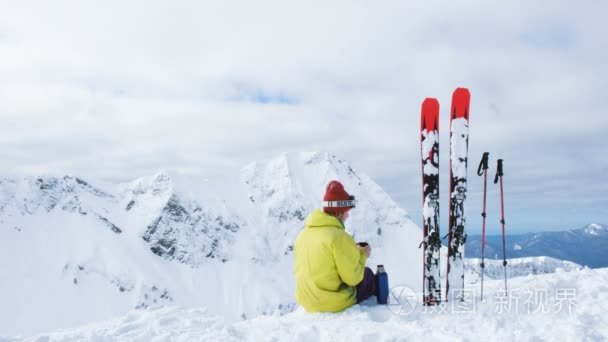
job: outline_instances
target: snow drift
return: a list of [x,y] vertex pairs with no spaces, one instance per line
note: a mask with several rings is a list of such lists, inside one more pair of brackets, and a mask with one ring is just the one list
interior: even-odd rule
[[406,314],[397,314],[387,306],[356,305],[342,313],[308,314],[300,310],[283,316],[263,316],[249,320],[231,323],[202,309],[189,309],[167,308],[152,310],[138,310],[118,318],[77,328],[47,333],[28,338],[29,341],[127,340],[218,341],[393,341],[410,340],[483,341],[490,337],[494,341],[600,341],[608,339],[608,318],[605,314],[608,309],[608,269],[585,269],[577,271],[523,277],[511,280],[512,290],[506,300],[501,290],[502,280],[491,280],[487,282],[486,301],[481,303],[478,298],[474,298],[474,306],[468,307],[466,311],[456,305],[447,304],[442,310],[428,311],[419,305]]

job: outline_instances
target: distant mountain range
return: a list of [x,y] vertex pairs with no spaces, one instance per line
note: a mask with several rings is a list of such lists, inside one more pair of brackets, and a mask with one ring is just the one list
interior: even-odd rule
[[[537,256],[545,256],[574,262],[578,264],[592,268],[608,267],[608,226],[596,223],[577,229],[554,232],[545,232],[511,235],[507,235],[506,244],[507,259]],[[485,258],[490,259],[502,259],[502,236],[486,236]],[[466,249],[466,257],[471,258],[481,258],[481,235],[467,236]]]

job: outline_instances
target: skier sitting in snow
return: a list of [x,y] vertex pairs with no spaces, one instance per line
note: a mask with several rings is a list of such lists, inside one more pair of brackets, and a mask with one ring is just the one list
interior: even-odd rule
[[324,201],[323,211],[316,209],[308,216],[305,222],[305,226],[299,234],[295,242],[294,253],[294,272],[296,280],[296,301],[309,312],[338,312],[364,300],[375,294],[375,276],[370,268],[365,267],[366,260],[370,255],[372,248],[368,245],[363,247],[356,244],[352,237],[345,230],[344,223],[349,216],[349,211],[355,207],[354,196],[350,196],[344,189],[343,185],[337,181],[331,181],[327,186]]

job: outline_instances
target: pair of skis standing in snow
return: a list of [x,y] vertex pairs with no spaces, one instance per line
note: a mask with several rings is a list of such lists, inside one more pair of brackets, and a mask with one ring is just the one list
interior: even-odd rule
[[[464,244],[466,240],[465,225],[464,203],[466,198],[469,125],[470,92],[465,88],[457,88],[453,94],[450,115],[450,179],[448,247],[448,256],[446,282],[446,301],[457,295],[463,300],[461,291],[459,296],[453,289],[464,289]],[[421,125],[421,152],[423,183],[423,240],[421,244],[423,248],[423,304],[428,305],[434,305],[441,302],[440,253],[441,244],[439,219],[439,102],[435,98],[427,98],[422,102]],[[501,201],[503,232],[503,253],[504,251],[504,213],[502,195],[502,160],[499,160],[499,169],[495,182],[500,178],[501,190]],[[482,215],[484,219],[483,239],[485,243],[485,185],[484,188],[484,207]],[[484,172],[487,178],[487,166]],[[482,260],[482,278],[484,264]],[[505,289],[506,287],[506,272],[505,274]],[[504,263],[506,268],[506,259]]]

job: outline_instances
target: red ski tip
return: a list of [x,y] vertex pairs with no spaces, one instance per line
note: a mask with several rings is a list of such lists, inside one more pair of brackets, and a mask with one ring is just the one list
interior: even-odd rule
[[457,88],[453,93],[452,102],[451,119],[458,118],[464,118],[469,119],[470,91],[466,88]]
[[422,102],[421,121],[421,130],[425,129],[429,132],[435,130],[439,131],[439,103],[437,99],[433,98],[427,98]]

